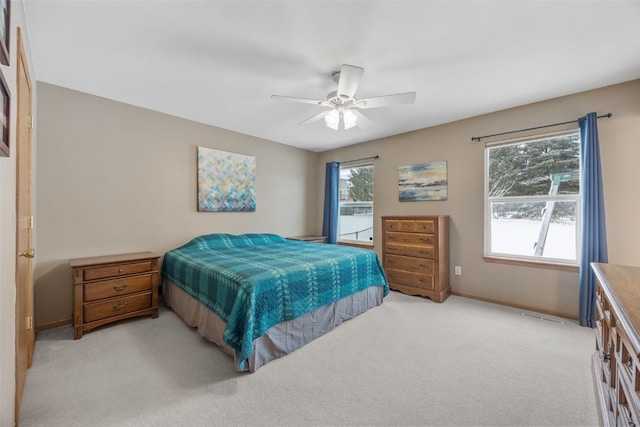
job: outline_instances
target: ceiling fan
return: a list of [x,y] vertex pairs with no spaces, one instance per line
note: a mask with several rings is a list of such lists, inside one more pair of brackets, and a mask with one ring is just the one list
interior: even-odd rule
[[405,104],[411,104],[415,102],[416,92],[411,92],[379,96],[362,99],[356,99],[355,94],[361,79],[364,69],[356,66],[343,64],[340,71],[336,71],[331,74],[332,79],[338,84],[337,90],[329,93],[326,100],[322,100],[276,95],[272,95],[271,99],[319,105],[330,108],[299,123],[306,124],[318,121],[324,118],[327,127],[336,130],[341,128],[348,129],[357,126],[364,129],[373,125],[372,121],[358,110]]

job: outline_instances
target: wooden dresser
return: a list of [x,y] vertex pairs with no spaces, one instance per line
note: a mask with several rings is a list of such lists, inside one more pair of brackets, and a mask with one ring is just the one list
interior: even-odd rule
[[640,278],[640,267],[619,266],[610,264],[592,263],[591,266],[597,278],[596,293],[596,351],[592,358],[595,391],[601,425],[607,426],[640,425]]
[[382,216],[383,244],[382,248],[383,262],[390,288],[407,294],[427,297],[436,302],[443,302],[450,294],[449,275],[448,216]]
[[73,274],[74,300],[74,339],[80,339],[84,332],[109,323],[132,317],[150,315],[155,319],[158,315],[158,287],[159,279],[158,264],[159,256],[151,252],[136,253],[72,259],[70,263]]

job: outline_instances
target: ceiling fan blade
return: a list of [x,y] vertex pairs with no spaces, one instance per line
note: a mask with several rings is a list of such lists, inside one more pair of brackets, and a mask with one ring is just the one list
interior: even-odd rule
[[364,71],[364,69],[360,67],[344,64],[343,64],[341,68],[338,84],[337,95],[341,97],[353,98],[358,87],[362,75]]
[[275,100],[279,100],[292,102],[303,103],[318,105],[327,106],[332,106],[326,102],[328,101],[317,100],[305,98],[295,97],[277,95],[273,95],[272,94],[271,99]]
[[358,100],[356,107],[363,109],[371,108],[375,108],[396,105],[407,104],[411,104],[415,102],[416,96],[416,92],[409,92],[407,93],[393,94],[389,95],[374,97]]
[[331,110],[326,110],[313,116],[298,123],[299,125],[303,125],[311,123],[316,122],[324,118],[324,116]]
[[353,111],[357,117],[357,121],[356,125],[360,128],[362,129],[366,129],[374,125],[374,122],[369,119],[364,115],[360,112],[357,110],[353,109],[350,111]]

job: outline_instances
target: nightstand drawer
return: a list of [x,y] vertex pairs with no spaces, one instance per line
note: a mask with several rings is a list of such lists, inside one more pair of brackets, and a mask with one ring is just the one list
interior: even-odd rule
[[128,297],[113,299],[107,301],[85,304],[83,309],[84,313],[84,322],[90,322],[116,316],[152,307],[152,294],[150,293],[138,294]]
[[145,262],[126,264],[122,264],[92,268],[88,268],[84,270],[84,275],[83,279],[87,281],[99,279],[116,277],[121,276],[138,273],[147,272],[152,270],[152,261],[147,261]]
[[149,273],[148,275],[130,277],[84,284],[84,301],[88,302],[117,296],[130,294],[138,292],[149,291],[152,289],[152,277]]

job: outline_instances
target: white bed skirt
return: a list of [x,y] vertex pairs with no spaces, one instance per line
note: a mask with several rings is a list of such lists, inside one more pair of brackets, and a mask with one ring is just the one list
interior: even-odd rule
[[[309,313],[292,320],[282,322],[273,327],[253,342],[253,351],[245,361],[243,370],[253,372],[270,361],[286,355],[330,331],[342,323],[382,303],[383,299],[383,286],[374,286],[332,303],[321,307]],[[174,310],[189,326],[197,328],[198,333],[204,338],[217,344],[227,353],[233,357],[236,366],[241,366],[237,352],[226,344],[222,338],[226,324],[220,317],[169,280],[163,279],[163,294],[166,304]]]

